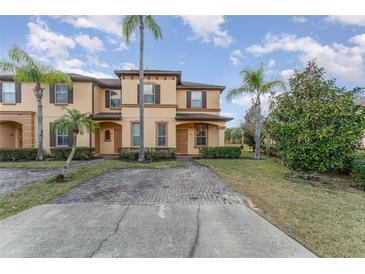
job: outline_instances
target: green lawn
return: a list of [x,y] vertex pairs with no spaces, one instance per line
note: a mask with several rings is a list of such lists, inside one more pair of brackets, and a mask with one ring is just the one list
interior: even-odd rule
[[[0,162],[0,168],[27,168],[25,169],[34,168],[60,168],[64,166],[65,161],[49,161],[45,160],[47,161],[37,161],[17,162]],[[72,161],[72,164],[76,163],[81,161]]]
[[251,202],[254,209],[296,239],[321,256],[326,257],[365,257],[365,192],[358,192],[354,193],[302,183],[294,182],[284,179],[285,175],[289,173],[288,169],[271,159],[261,160],[244,160],[199,160],[203,164],[209,166],[231,186],[236,190],[243,193]]
[[175,161],[167,161],[152,163],[142,163],[125,162],[117,160],[107,160],[94,163],[66,174],[66,183],[57,183],[54,179],[46,180],[24,186],[0,198],[0,220],[35,206],[46,203],[92,178],[100,175],[111,169],[142,168],[160,168],[181,167],[183,166]]

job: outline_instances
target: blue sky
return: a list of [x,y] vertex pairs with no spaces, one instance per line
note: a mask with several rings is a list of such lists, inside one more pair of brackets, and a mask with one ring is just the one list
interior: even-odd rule
[[[263,63],[267,72],[267,79],[287,79],[294,69],[301,69],[308,59],[316,58],[321,65],[326,67],[329,77],[335,77],[340,85],[350,88],[357,86],[365,86],[364,58],[365,54],[365,16],[202,16],[156,16],[156,20],[162,29],[163,39],[156,41],[147,32],[146,39],[145,66],[150,69],[183,70],[183,80],[225,85],[228,89],[240,85],[239,69],[249,67],[253,68]],[[0,16],[0,57],[5,57],[10,46],[15,43],[27,50],[35,59],[61,70],[99,77],[115,77],[112,70],[137,68],[138,60],[138,33],[128,45],[120,31],[123,16]],[[225,91],[221,97],[222,114],[234,117],[229,126],[238,125],[244,113],[251,105],[251,96],[247,95],[239,97],[230,102],[225,101]]]

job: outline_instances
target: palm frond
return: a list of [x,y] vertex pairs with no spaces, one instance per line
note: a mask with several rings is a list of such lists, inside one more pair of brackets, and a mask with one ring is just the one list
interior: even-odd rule
[[125,37],[127,42],[129,42],[133,35],[133,32],[135,28],[139,25],[139,16],[137,15],[131,15],[129,16],[125,16],[123,20],[123,34]]
[[16,70],[18,67],[17,65],[9,61],[3,60],[1,60],[0,63],[0,70],[2,73],[6,73],[13,74]]
[[226,97],[227,101],[230,101],[235,97],[242,94],[246,93],[250,93],[252,91],[250,90],[249,90],[247,86],[241,86],[243,87],[236,88],[229,90],[227,94],[226,93]]
[[35,65],[33,59],[23,50],[18,46],[17,45],[13,45],[11,49],[9,50],[8,55],[11,60],[16,63],[20,65]]
[[52,68],[45,67],[44,69],[43,67],[43,72],[40,76],[40,82],[43,83],[51,84],[60,83],[66,83],[70,89],[71,87],[72,89],[72,81],[71,79],[67,74],[60,71],[51,69]]
[[275,80],[276,81],[272,81],[263,83],[260,89],[261,91],[261,93],[266,93],[270,91],[275,88],[277,88],[285,90],[285,85],[283,81]]
[[147,16],[145,16],[145,24],[146,24],[148,28],[151,32],[155,39],[162,38],[162,35],[161,30],[159,26],[154,20],[153,16],[149,15]]

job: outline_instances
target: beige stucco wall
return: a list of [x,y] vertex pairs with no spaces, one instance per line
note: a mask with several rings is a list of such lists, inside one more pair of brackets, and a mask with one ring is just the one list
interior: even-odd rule
[[[156,147],[156,123],[161,122],[166,122],[168,129],[168,147],[176,147],[176,135],[175,124],[176,108],[150,108],[146,107],[145,110],[145,135],[144,133],[145,145],[147,147]],[[139,121],[139,107],[123,107],[122,110],[122,147],[131,147],[131,131],[132,123]]]
[[223,146],[224,144],[224,122],[199,121],[195,121],[197,122],[177,122],[176,128],[183,129],[187,129],[188,131],[188,154],[199,154],[199,147],[195,146],[196,131],[195,131],[197,123],[198,124],[207,124],[208,126],[208,146]]
[[[219,113],[220,103],[220,90],[205,90],[207,95],[207,109],[217,109],[217,113]],[[178,89],[177,92],[177,104],[179,109],[184,109],[187,107],[186,104],[186,100],[187,96],[186,93],[189,89]],[[212,115],[212,112],[208,112],[211,113]]]
[[[169,76],[167,76],[166,79],[162,76],[157,77],[153,76],[148,77],[146,76],[144,83],[146,84],[151,83],[160,85],[160,104],[176,104],[176,78]],[[138,77],[133,77],[133,79],[129,76],[122,79],[122,104],[137,104],[137,87],[139,82]]]

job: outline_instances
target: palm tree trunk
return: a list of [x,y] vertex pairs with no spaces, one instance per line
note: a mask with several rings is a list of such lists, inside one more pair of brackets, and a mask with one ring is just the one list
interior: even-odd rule
[[64,165],[63,169],[61,173],[63,175],[68,169],[71,162],[74,157],[76,151],[77,139],[77,133],[73,132],[73,141],[71,153],[69,155]]
[[261,93],[257,92],[256,104],[255,123],[255,159],[260,159],[260,151],[261,133],[261,111],[260,94]]
[[140,137],[139,156],[138,161],[143,163],[144,159],[144,27],[143,16],[141,15],[139,16],[140,36],[140,54],[139,75],[139,87],[140,89],[139,94],[139,98],[140,130]]
[[38,84],[34,91],[35,94],[37,99],[37,132],[38,138],[37,153],[36,160],[42,160],[44,159],[43,154],[43,110],[42,99],[43,91],[39,84]]
[[74,132],[73,135],[73,142],[71,152],[68,157],[61,172],[61,173],[56,176],[56,181],[59,182],[64,182],[64,175],[68,169],[71,162],[74,157],[76,151],[77,137],[77,133]]

